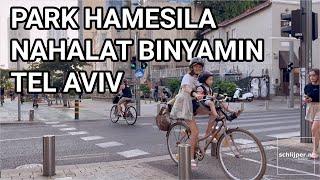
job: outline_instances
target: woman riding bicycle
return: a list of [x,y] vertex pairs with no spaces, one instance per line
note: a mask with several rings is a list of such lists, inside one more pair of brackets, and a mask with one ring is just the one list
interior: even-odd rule
[[120,86],[119,91],[121,95],[119,102],[117,104],[118,115],[121,116],[121,112],[122,106],[123,104],[126,109],[128,103],[132,102],[132,94],[131,89],[128,84],[128,80],[124,79],[123,82],[124,83]]
[[[181,119],[185,120],[187,124],[191,131],[191,138],[190,142],[191,148],[191,158],[192,156],[191,166],[196,168],[197,164],[194,158],[195,149],[199,134],[199,132],[194,116],[196,114],[203,114],[203,108],[200,108],[199,104],[194,101],[193,102],[193,98],[200,100],[203,96],[203,95],[195,91],[197,86],[201,85],[198,80],[198,76],[202,73],[204,65],[204,59],[197,57],[195,57],[190,60],[189,66],[190,70],[188,74],[184,75],[181,84],[179,93],[176,98],[176,100],[173,106],[171,111],[170,116],[175,119]],[[204,111],[206,115],[209,114],[208,111]]]

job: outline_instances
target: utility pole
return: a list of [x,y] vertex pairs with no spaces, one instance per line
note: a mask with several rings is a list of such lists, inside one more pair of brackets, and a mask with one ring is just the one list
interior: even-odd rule
[[[300,96],[301,103],[303,100],[303,93],[304,95],[303,89],[306,84],[308,80],[308,76],[306,75],[312,67],[312,13],[312,1],[308,0],[301,0],[300,3],[302,13],[301,16],[301,24],[303,37],[301,40],[301,60],[300,81],[301,79],[300,86],[301,98]],[[310,143],[312,142],[310,137],[311,137],[310,125],[309,124],[305,119],[306,110],[305,105],[301,105],[301,121],[300,138],[301,136],[300,142],[305,143]]]

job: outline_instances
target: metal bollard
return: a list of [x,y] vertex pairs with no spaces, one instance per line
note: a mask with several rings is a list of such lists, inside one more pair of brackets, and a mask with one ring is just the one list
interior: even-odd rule
[[244,111],[244,102],[240,102],[242,103],[239,105],[241,105],[240,110],[243,111]]
[[265,103],[265,110],[268,111],[269,109],[269,100],[266,100]]
[[158,103],[157,106],[157,114],[159,114],[160,110],[161,106],[160,108],[160,103]]
[[212,143],[211,141],[211,156],[212,156],[216,157],[217,155],[217,141],[215,138]]
[[29,121],[34,121],[34,110],[32,108],[29,112]]
[[53,135],[46,135],[44,136],[43,137],[43,176],[54,176],[55,174],[55,136]]
[[75,101],[75,120],[79,120],[79,101],[77,98]]
[[179,180],[190,180],[191,178],[191,146],[188,144],[179,144],[178,147],[179,159],[178,172]]

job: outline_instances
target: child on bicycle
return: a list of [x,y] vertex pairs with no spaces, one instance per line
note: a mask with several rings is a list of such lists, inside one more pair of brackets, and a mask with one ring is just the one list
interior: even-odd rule
[[[214,82],[213,74],[211,72],[205,71],[199,76],[198,80],[201,84],[201,85],[197,87],[197,92],[203,95],[203,100],[200,101],[200,105],[201,105],[207,108],[211,114],[212,118],[211,117],[209,121],[207,127],[205,136],[206,136],[210,133],[212,128],[214,124],[214,120],[220,119],[220,118],[216,110],[216,98],[214,95],[212,87]],[[240,112],[240,110],[236,111],[231,110],[226,104],[222,103],[220,103],[220,105],[224,110],[228,112],[233,113],[237,116],[239,116]]]

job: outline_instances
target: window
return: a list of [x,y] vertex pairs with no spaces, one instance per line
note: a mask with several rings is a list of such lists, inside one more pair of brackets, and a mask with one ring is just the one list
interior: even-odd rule
[[231,34],[231,38],[236,38],[235,29],[232,29]]
[[226,34],[226,39],[228,42],[229,38],[229,31],[227,31]]

